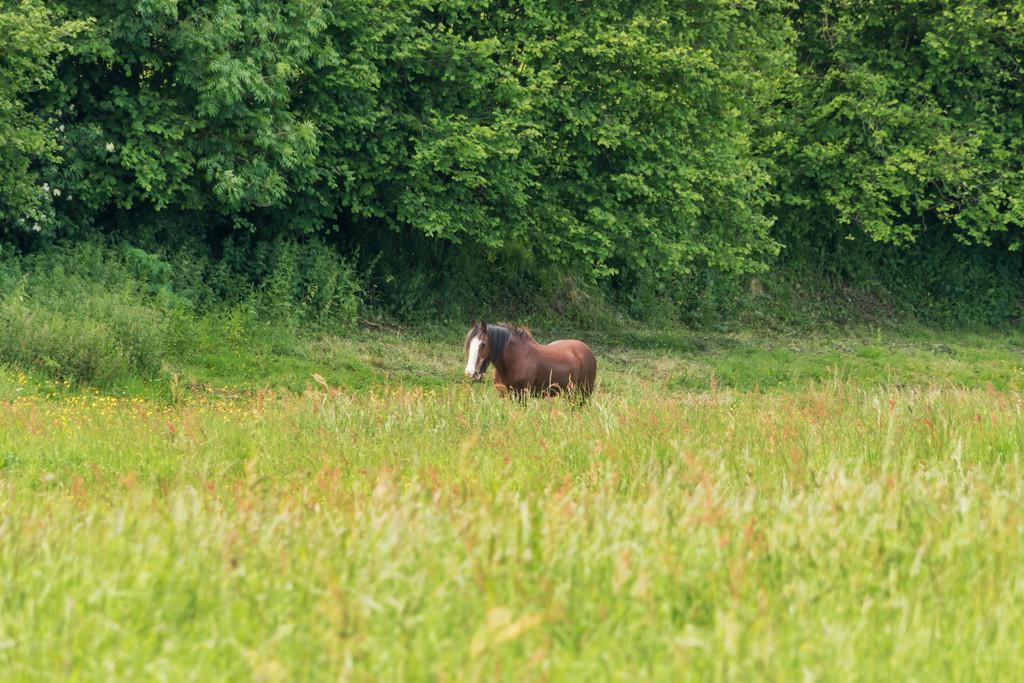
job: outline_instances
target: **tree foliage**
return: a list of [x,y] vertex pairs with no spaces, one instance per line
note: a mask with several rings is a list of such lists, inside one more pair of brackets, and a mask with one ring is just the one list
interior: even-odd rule
[[780,124],[786,139],[780,150],[778,176],[788,210],[781,215],[789,239],[805,239],[814,231],[866,234],[876,240],[901,244],[937,229],[951,229],[964,240],[986,244],[995,241],[1019,248],[1024,229],[1024,2],[917,0],[825,0],[800,4],[792,15],[797,32],[798,65],[787,104],[792,109]]
[[62,21],[60,15],[38,0],[0,1],[0,237],[15,230],[24,231],[39,227],[51,212],[51,202],[55,190],[58,197],[61,192],[39,177],[39,166],[53,162],[58,148],[57,137],[63,126],[59,111],[32,107],[32,96],[50,86],[54,75],[55,59],[67,48],[67,40],[85,27],[85,22]]
[[764,91],[766,55],[787,49],[781,24],[764,20],[772,6],[753,2],[630,3],[609,1],[581,5],[547,2],[508,3],[480,0],[439,3],[416,0],[370,4],[345,0],[220,0],[210,3],[164,0],[137,1],[127,13],[120,3],[66,0],[75,16],[96,18],[95,28],[63,65],[54,104],[74,104],[77,116],[66,137],[62,182],[79,202],[68,214],[130,223],[150,211],[187,215],[191,226],[210,230],[225,224],[283,234],[326,232],[354,225],[493,247],[513,245],[589,277],[625,271],[656,276],[684,270],[698,261],[730,272],[751,269],[773,246],[763,205],[768,176],[750,138]]
[[10,236],[37,224],[45,236],[76,239],[106,233],[173,244],[186,240],[211,245],[280,240],[325,240],[376,258],[397,253],[388,268],[472,271],[474,262],[516,278],[524,266],[679,302],[703,273],[747,273],[768,264],[781,243],[795,247],[859,235],[897,246],[937,231],[984,245],[1019,246],[1024,222],[1024,1],[826,0],[803,4],[784,0],[711,0],[566,3],[547,0],[390,0],[373,4],[351,0],[136,0],[126,3],[107,0],[7,1],[0,10],[0,234]]

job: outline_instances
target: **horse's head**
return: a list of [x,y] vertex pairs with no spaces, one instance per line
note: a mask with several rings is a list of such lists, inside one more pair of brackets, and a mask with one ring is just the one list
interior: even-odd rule
[[465,343],[465,349],[467,356],[467,362],[464,373],[475,381],[481,379],[490,361],[490,336],[487,325],[483,320],[478,323],[474,321],[466,336]]

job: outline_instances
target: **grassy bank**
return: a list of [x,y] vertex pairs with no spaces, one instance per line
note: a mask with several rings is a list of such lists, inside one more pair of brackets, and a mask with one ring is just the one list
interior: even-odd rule
[[55,384],[43,375],[8,366],[0,374],[0,669],[8,679],[145,680],[464,679],[762,678],[999,680],[1021,669],[1024,597],[1020,582],[1023,427],[1017,338],[848,334],[841,339],[648,332],[595,336],[603,381],[594,402],[582,411],[539,400],[521,409],[498,400],[491,387],[458,381],[461,329],[420,332],[376,331],[309,339],[287,353],[238,349],[236,367],[197,358],[137,391],[99,392]]
[[1024,338],[1013,318],[1014,287],[987,287],[998,274],[979,266],[958,276],[986,285],[985,293],[962,287],[945,299],[946,314],[913,304],[928,299],[926,292],[907,297],[876,284],[852,291],[837,278],[810,267],[743,282],[710,280],[690,291],[694,310],[653,299],[647,306],[617,300],[610,292],[581,286],[570,278],[539,288],[523,284],[483,302],[443,289],[432,292],[447,305],[417,309],[413,317],[401,317],[406,304],[376,307],[388,301],[369,272],[360,272],[324,242],[236,243],[217,257],[195,246],[152,253],[123,242],[66,244],[25,255],[5,254],[0,265],[0,363],[25,370],[35,378],[98,388],[104,392],[170,399],[185,391],[228,386],[230,391],[269,388],[303,389],[315,371],[335,385],[358,389],[396,381],[423,387],[440,387],[451,381],[452,358],[470,318],[505,319],[533,326],[539,337],[582,336],[612,363],[659,364],[668,388],[698,390],[715,386],[764,390],[838,377],[901,384],[949,381],[970,386],[1008,387],[1017,380],[1002,368],[1017,365]]

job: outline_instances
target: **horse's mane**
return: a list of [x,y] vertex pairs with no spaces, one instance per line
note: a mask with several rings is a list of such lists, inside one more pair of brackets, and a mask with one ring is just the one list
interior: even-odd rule
[[528,327],[516,325],[509,323],[498,323],[495,325],[507,329],[511,335],[521,339],[524,338],[530,340],[534,340],[531,330]]
[[491,359],[501,359],[508,344],[511,339],[523,339],[533,341],[534,339],[531,332],[527,327],[515,325],[508,323],[496,323],[487,325],[488,336],[490,343],[489,359],[484,364],[481,369],[486,370],[487,366],[491,363]]

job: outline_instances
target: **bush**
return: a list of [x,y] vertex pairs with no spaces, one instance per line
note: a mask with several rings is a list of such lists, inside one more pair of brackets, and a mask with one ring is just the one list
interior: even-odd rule
[[55,249],[29,257],[5,259],[0,266],[0,328],[6,332],[0,339],[0,359],[40,369],[59,379],[97,385],[109,385],[131,378],[153,378],[159,375],[166,348],[167,312],[182,303],[166,291],[163,296],[157,295],[166,285],[166,276],[143,279],[133,264],[140,254],[86,243],[69,249]]
[[[0,266],[0,360],[39,369],[56,378],[86,384],[110,386],[132,378],[157,378],[167,362],[190,362],[203,353],[220,353],[224,347],[260,346],[275,338],[291,344],[300,331],[342,331],[354,325],[358,304],[358,286],[352,267],[322,243],[281,241],[257,244],[251,255],[265,257],[238,273],[229,260],[213,261],[209,256],[182,254],[171,260],[127,244],[105,245],[93,242],[54,248],[29,256],[5,258]],[[219,273],[221,287],[236,294],[238,300],[234,304],[203,290],[204,273]],[[235,248],[231,255],[237,259],[242,252]]]
[[311,241],[304,244],[280,239],[270,244],[267,274],[258,291],[262,311],[271,320],[284,321],[294,325],[308,324],[318,328],[339,330],[349,327],[355,322],[358,312],[360,287],[352,267],[335,252],[321,242]]
[[37,302],[27,302],[16,294],[0,301],[0,326],[5,332],[0,338],[0,360],[38,369],[60,380],[100,386],[109,386],[135,378],[151,379],[158,376],[164,356],[165,317],[161,311],[138,303],[131,293],[92,294],[75,297],[79,307],[72,313],[42,306]]

